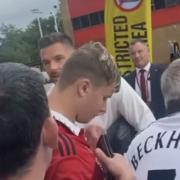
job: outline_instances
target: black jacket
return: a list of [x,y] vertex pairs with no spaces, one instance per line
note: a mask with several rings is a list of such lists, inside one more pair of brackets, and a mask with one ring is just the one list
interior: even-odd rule
[[[165,65],[159,64],[151,64],[150,71],[150,75],[151,93],[151,102],[150,106],[149,106],[152,111],[154,115],[157,119],[165,116],[165,112],[164,99],[161,92],[160,83],[161,76],[163,72],[166,67]],[[131,86],[135,89],[135,85],[136,71],[134,71],[128,75],[124,77]]]

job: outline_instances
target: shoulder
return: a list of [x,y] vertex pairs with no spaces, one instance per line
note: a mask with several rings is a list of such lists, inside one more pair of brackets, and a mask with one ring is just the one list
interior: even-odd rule
[[74,136],[71,136],[67,133],[59,133],[58,145],[59,155],[63,157],[68,156],[72,156],[77,155],[76,142],[73,137]]
[[167,67],[169,65],[165,64],[152,64],[151,67],[151,69],[149,70],[154,71],[158,71],[162,73]]
[[129,73],[124,76],[123,76],[126,81],[129,81],[131,79],[136,75],[136,71],[133,71]]
[[150,126],[146,126],[148,127],[138,133],[137,134],[136,136],[132,141],[128,149],[129,152],[129,150],[132,151],[136,146],[136,149],[138,145],[142,143],[144,139],[146,139],[147,136],[148,138],[150,134],[153,134],[154,125],[156,122],[156,121],[154,122],[150,122],[152,123],[148,125]]
[[136,74],[136,71],[135,70],[133,71],[125,74],[127,75],[123,76],[124,78],[129,77],[130,77]]
[[152,124],[144,130],[138,133],[136,136],[131,142],[126,153],[125,154],[126,157],[131,165],[133,165],[134,169],[136,169],[136,164],[137,166],[136,162],[134,165],[133,160],[133,159],[138,162],[139,154],[144,154],[144,151],[146,151],[147,146],[150,147],[152,146],[148,144],[152,144],[154,133],[154,128],[152,126],[154,125]]
[[58,145],[57,149],[53,150],[53,154],[51,162],[46,173],[45,180],[63,180],[67,179],[72,180],[81,179],[79,174],[82,172],[83,166],[80,158],[77,153],[76,142],[72,137],[68,136],[68,134],[64,133],[59,133]]

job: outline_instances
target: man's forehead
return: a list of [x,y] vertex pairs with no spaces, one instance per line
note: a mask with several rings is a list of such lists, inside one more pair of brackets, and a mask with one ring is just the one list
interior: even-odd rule
[[55,43],[53,44],[41,49],[40,51],[40,55],[41,57],[43,56],[44,58],[47,57],[49,58],[49,56],[53,57],[59,55],[63,55],[64,53],[68,53],[69,51],[67,47],[68,46],[66,46],[61,43]]
[[132,51],[136,49],[148,49],[147,45],[143,43],[139,42],[137,42],[137,43],[129,46],[129,51]]
[[69,47],[68,46],[60,42],[56,42],[52,44],[51,44],[46,47],[43,48],[39,51],[43,51],[54,50],[58,49],[58,50],[62,49],[60,50],[65,50]]

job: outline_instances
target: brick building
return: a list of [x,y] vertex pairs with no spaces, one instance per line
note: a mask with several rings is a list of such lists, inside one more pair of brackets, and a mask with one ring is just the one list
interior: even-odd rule
[[[65,32],[72,37],[76,45],[79,46],[91,40],[104,42],[105,37],[104,30],[104,12],[105,0],[60,0],[61,2],[60,8],[62,13],[63,19],[63,23]],[[153,38],[153,58],[154,62],[163,63],[169,63],[169,56],[170,50],[168,41],[172,40],[176,40],[180,44],[180,0],[152,0],[152,16]]]

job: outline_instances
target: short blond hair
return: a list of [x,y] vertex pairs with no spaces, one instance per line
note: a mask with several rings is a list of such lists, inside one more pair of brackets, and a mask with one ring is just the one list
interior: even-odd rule
[[65,64],[60,77],[60,87],[63,88],[71,84],[79,78],[85,77],[90,79],[93,84],[98,87],[104,83],[108,84],[109,85],[113,83],[115,83],[115,91],[119,91],[120,81],[120,74],[118,70],[114,61],[114,57],[110,54],[108,52],[106,48],[99,42],[91,42],[89,43],[84,45],[75,51],[69,59]]

